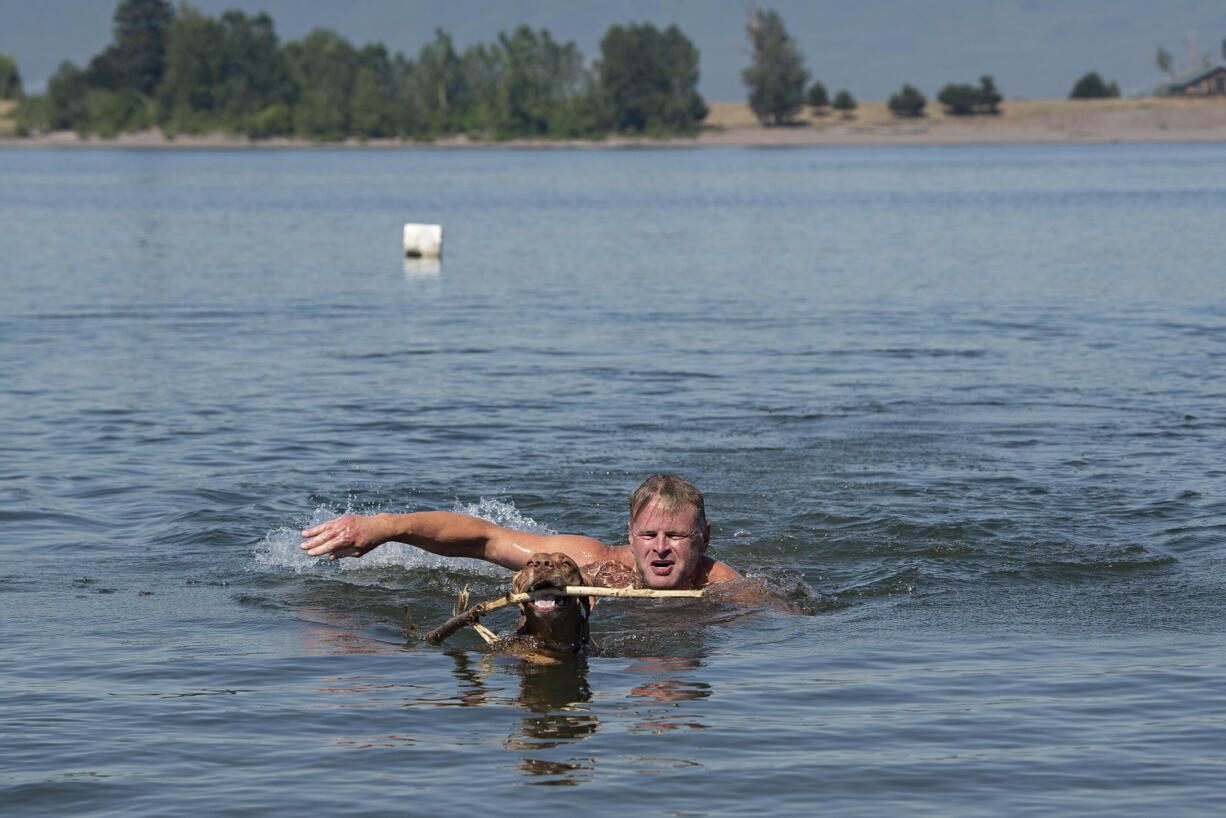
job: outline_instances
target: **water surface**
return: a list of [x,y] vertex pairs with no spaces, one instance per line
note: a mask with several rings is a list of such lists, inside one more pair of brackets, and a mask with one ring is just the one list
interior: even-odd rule
[[[542,785],[569,787],[591,811],[660,814],[1210,814],[1221,810],[1226,505],[1226,323],[1220,260],[1226,256],[1226,145],[570,151],[0,151],[0,228],[5,296],[0,312],[0,558],[3,802],[19,815],[374,814],[539,808]],[[526,665],[464,632],[434,648],[405,631],[404,604],[421,625],[440,624],[465,585],[478,600],[504,591],[507,571],[388,545],[362,560],[326,565],[301,556],[296,530],[342,511],[461,510],[518,528],[625,539],[625,498],[648,473],[682,473],[706,492],[715,554],[745,572],[759,600],[601,604],[593,630],[608,654],[556,669]],[[446,255],[438,266],[399,257],[404,221],[442,222]]]

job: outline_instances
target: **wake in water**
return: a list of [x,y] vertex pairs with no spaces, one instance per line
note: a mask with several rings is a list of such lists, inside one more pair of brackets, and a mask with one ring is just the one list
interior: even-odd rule
[[[302,529],[316,525],[343,514],[356,512],[351,507],[341,510],[319,505],[308,520],[298,527],[283,526],[272,529],[257,545],[253,556],[258,566],[275,571],[289,569],[297,573],[364,570],[375,568],[398,567],[409,569],[446,569],[497,577],[505,575],[507,570],[481,560],[442,557],[408,545],[393,542],[382,545],[359,559],[340,559],[332,561],[308,556],[300,547]],[[535,534],[556,534],[554,530],[524,515],[511,503],[483,498],[476,503],[464,504],[457,501],[451,511],[487,520],[502,527]]]

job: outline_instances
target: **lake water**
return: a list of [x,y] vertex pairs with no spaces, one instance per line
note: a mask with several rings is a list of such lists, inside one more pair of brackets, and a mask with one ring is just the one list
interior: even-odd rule
[[[575,808],[595,814],[712,815],[1210,815],[1226,810],[1226,611],[1226,145],[668,150],[0,151],[0,405],[1,801],[6,815],[388,815]],[[403,605],[422,626],[442,623],[463,586],[479,601],[504,592],[508,571],[388,545],[360,561],[316,563],[298,551],[297,529],[344,511],[462,510],[514,527],[625,541],[626,497],[645,476],[679,472],[706,492],[715,554],[746,573],[755,601],[611,602],[597,606],[592,630],[607,654],[549,669],[488,649],[470,629],[432,647],[406,631]],[[400,257],[404,221],[442,222],[446,254],[439,265]],[[506,611],[486,619],[496,631],[514,627]]]

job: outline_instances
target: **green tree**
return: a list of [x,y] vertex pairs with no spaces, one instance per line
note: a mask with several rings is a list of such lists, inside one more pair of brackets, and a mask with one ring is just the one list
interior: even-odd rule
[[980,79],[979,98],[979,112],[994,115],[999,113],[999,104],[1003,101],[1003,97],[995,87],[994,78],[990,75],[982,75]]
[[972,114],[978,97],[977,90],[971,84],[961,84],[949,83],[938,93],[938,101],[944,105],[947,113],[954,115],[967,115]]
[[597,65],[598,84],[601,100],[606,104],[609,123],[613,129],[622,132],[689,132],[698,128],[709,109],[697,89],[699,74],[699,53],[692,43],[675,25],[661,31],[650,23],[625,25],[613,25],[606,32],[600,43],[601,56]]
[[88,114],[86,121],[88,129],[105,138],[114,138],[119,132],[139,130],[149,127],[153,122],[150,109],[151,105],[150,100],[136,89],[128,87],[116,90],[97,88],[88,89],[85,97]]
[[578,87],[582,77],[583,61],[573,42],[564,44],[556,42],[547,30],[536,32],[526,25],[520,25],[510,35],[499,33],[497,53],[500,59],[501,71],[495,125],[501,136],[544,136],[567,128],[563,122],[567,105]]
[[899,92],[891,96],[888,101],[888,107],[894,115],[901,117],[922,117],[927,101],[920,90],[909,84],[904,84]]
[[463,129],[468,107],[465,103],[470,99],[465,88],[460,56],[456,53],[450,35],[438,27],[434,40],[421,48],[411,74],[412,86],[409,93],[416,123],[415,131],[421,135],[459,132]]
[[749,89],[749,105],[761,123],[779,125],[788,122],[803,106],[805,99],[805,86],[810,76],[804,65],[804,59],[796,43],[787,32],[780,16],[773,10],[754,9],[747,25],[747,32],[753,51],[751,65],[742,71],[743,82]]
[[294,129],[297,135],[314,140],[341,140],[350,133],[350,116],[349,99],[352,94],[357,67],[357,52],[349,41],[335,32],[325,29],[315,29],[302,40],[289,43],[286,47],[286,56],[290,74],[297,86],[297,98],[293,107]]
[[165,71],[157,94],[157,119],[168,135],[178,132],[201,133],[221,126],[221,109],[225,102],[224,87],[225,37],[222,27],[213,19],[184,4],[181,13],[171,27],[167,42]]
[[271,19],[264,13],[249,18],[240,11],[227,11],[216,21],[185,4],[172,24],[167,40],[165,72],[157,94],[158,120],[167,131],[201,132],[214,129],[242,132],[253,126],[264,135],[284,118],[283,113],[267,116],[263,112],[275,106],[282,113],[293,101],[294,90]]
[[175,15],[172,6],[165,0],[121,0],[113,15],[113,43],[100,54],[93,58],[86,70],[87,83],[92,87],[113,89],[133,88],[145,95],[153,94],[165,70],[165,53],[170,28]]
[[237,9],[224,12],[219,21],[222,45],[220,105],[228,125],[237,130],[249,119],[274,106],[286,107],[293,101],[295,92],[272,18],[262,12],[250,18]]
[[958,116],[976,114],[997,114],[1002,97],[995,87],[993,78],[987,74],[981,77],[979,87],[969,84],[948,83],[938,95],[938,99],[946,108],[947,113]]
[[23,94],[22,82],[16,61],[8,55],[0,53],[0,99],[12,100],[22,98]]
[[[459,61],[459,80],[456,85],[462,90],[461,107],[463,111],[462,130],[474,138],[489,137],[497,127],[499,100],[501,91],[503,55],[498,47],[476,44],[466,49]],[[412,111],[412,105],[398,106],[403,113]],[[404,133],[411,133],[413,128],[402,128]],[[412,88],[412,81],[405,81],[406,87]],[[407,62],[406,66],[411,72],[413,65]]]
[[830,106],[830,100],[825,86],[819,81],[815,81],[810,87],[806,95],[806,102],[808,106],[814,109],[820,109]]
[[367,44],[358,54],[357,65],[350,105],[351,133],[363,139],[392,136],[397,132],[391,110],[394,83],[392,62],[383,44]]
[[1071,99],[1120,97],[1120,92],[1116,82],[1106,83],[1096,71],[1090,71],[1077,81],[1069,95]]
[[87,84],[84,71],[69,61],[63,61],[49,79],[45,105],[45,123],[38,123],[47,130],[75,130],[88,132],[89,125],[88,121],[89,111],[86,99]]
[[848,90],[841,90],[836,95],[832,103],[833,108],[841,113],[844,118],[851,118],[853,112],[857,106],[857,102]]
[[1162,47],[1160,45],[1155,52],[1155,63],[1159,70],[1169,75],[1173,80],[1177,75],[1174,69],[1174,63],[1172,55]]

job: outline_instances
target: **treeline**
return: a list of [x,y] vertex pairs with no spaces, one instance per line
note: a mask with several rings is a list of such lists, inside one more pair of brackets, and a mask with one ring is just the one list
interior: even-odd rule
[[[818,80],[808,84],[811,77],[798,44],[788,33],[782,19],[776,11],[756,8],[750,14],[747,33],[752,49],[752,63],[743,72],[743,80],[749,91],[749,105],[762,125],[787,125],[807,106],[817,115],[824,115],[830,107],[849,118],[858,105],[848,90],[840,90],[832,101],[824,85]],[[982,75],[978,84],[953,82],[946,84],[937,95],[937,101],[943,105],[945,113],[955,116],[996,115],[1003,98],[991,75]],[[929,100],[914,85],[907,83],[888,99],[888,109],[897,117],[922,117]],[[1118,84],[1104,82],[1097,72],[1090,71],[1075,83],[1069,98],[1119,97]],[[1164,66],[1163,51],[1159,49],[1158,65]],[[1171,59],[1165,55],[1165,64],[1168,69]],[[1226,56],[1226,40],[1222,53]]]
[[[600,55],[589,63],[572,42],[558,43],[547,30],[522,26],[460,52],[442,29],[412,59],[376,43],[357,48],[338,33],[319,28],[301,40],[281,44],[270,16],[231,10],[214,19],[183,3],[176,9],[166,0],[122,0],[115,9],[113,43],[81,68],[66,60],[49,80],[46,94],[23,98],[16,63],[0,53],[0,99],[22,99],[15,116],[20,134],[65,130],[106,136],[158,126],[168,135],[225,131],[257,139],[282,136],[319,140],[393,138],[425,140],[462,133],[478,139],[535,138],[598,138],[612,132],[664,136],[697,132],[707,114],[708,107],[698,91],[699,52],[675,25],[662,30],[649,23],[611,26],[599,43]],[[750,107],[762,125],[789,125],[807,105],[819,117],[831,109],[851,118],[858,104],[846,88],[833,95],[805,69],[803,54],[776,11],[752,7],[746,29],[753,56],[742,74]],[[950,82],[936,96],[949,115],[997,115],[1003,97],[988,74],[978,84]],[[898,117],[923,117],[928,98],[909,83],[887,101],[890,110]],[[1092,71],[1076,81],[1070,98],[1120,96],[1119,88]],[[1160,49],[1158,66],[1172,62]]]
[[[820,79],[808,84],[812,74],[804,66],[804,57],[795,39],[788,33],[778,12],[758,8],[751,12],[746,32],[752,47],[752,62],[742,73],[744,83],[749,89],[749,104],[762,125],[786,125],[807,105],[816,115],[823,115],[829,107],[849,118],[858,105],[855,99],[847,89],[839,90],[832,99]],[[961,83],[949,83],[940,92],[938,99],[950,115],[997,114],[1003,97],[996,88],[992,76],[981,76],[979,86]],[[902,117],[921,117],[928,101],[919,90],[910,84],[906,84],[889,99],[888,106],[895,115]]]
[[426,139],[463,132],[474,138],[595,138],[611,132],[662,135],[696,132],[708,110],[697,90],[699,55],[692,42],[673,25],[661,31],[649,23],[611,26],[600,41],[600,56],[589,67],[573,43],[556,42],[547,30],[521,26],[491,42],[459,51],[441,28],[414,58],[390,54],[381,43],[356,47],[336,32],[319,28],[301,40],[281,44],[270,16],[231,10],[214,19],[184,3],[177,10],[164,0],[121,0],[114,14],[114,42],[82,68],[66,60],[49,80],[46,94],[23,99],[16,116],[22,133],[69,130],[106,136],[158,126],[168,135],[222,131],[258,138],[282,136],[321,140],[392,138]]

